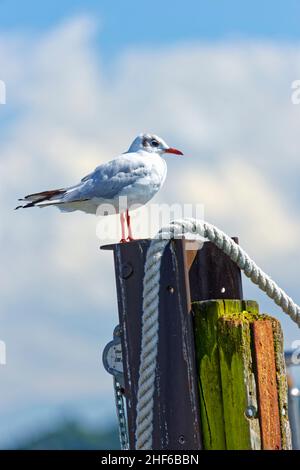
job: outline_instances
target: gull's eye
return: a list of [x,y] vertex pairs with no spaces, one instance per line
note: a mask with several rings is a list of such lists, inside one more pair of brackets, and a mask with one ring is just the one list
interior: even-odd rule
[[159,147],[159,142],[157,140],[153,139],[151,142],[151,146],[154,147]]

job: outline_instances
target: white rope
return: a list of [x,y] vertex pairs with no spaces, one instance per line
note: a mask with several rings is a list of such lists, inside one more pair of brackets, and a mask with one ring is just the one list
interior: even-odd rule
[[245,275],[281,307],[284,312],[288,314],[295,323],[300,327],[300,307],[267,275],[262,271],[239,245],[223,232],[214,226],[204,221],[194,219],[174,220],[170,225],[161,229],[151,243],[147,252],[143,285],[142,343],[141,348],[137,401],[136,434],[136,449],[143,449],[148,450],[152,448],[153,417],[153,402],[158,346],[160,273],[161,261],[164,250],[170,238],[179,238],[184,235],[199,236],[212,242],[235,262]]

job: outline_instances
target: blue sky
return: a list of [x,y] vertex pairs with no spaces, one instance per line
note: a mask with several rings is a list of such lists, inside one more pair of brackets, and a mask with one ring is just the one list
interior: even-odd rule
[[[249,254],[293,296],[299,299],[299,256],[298,241],[300,236],[299,141],[300,106],[291,105],[291,82],[300,78],[299,1],[154,1],[32,1],[0,0],[0,78],[7,82],[7,104],[0,107],[0,172],[5,175],[0,190],[1,230],[0,299],[0,338],[7,343],[8,364],[0,369],[1,390],[0,411],[0,445],[58,418],[67,411],[90,421],[113,419],[114,410],[111,380],[100,366],[100,351],[111,338],[117,317],[114,276],[111,253],[99,252],[95,218],[76,213],[64,215],[54,210],[12,212],[16,199],[26,193],[73,183],[100,163],[127,149],[134,136],[142,130],[153,130],[186,154],[186,160],[169,162],[167,181],[156,201],[204,203],[206,219],[238,238]],[[262,309],[281,318],[288,348],[300,333],[255,287],[244,281],[246,297],[257,299]]]
[[233,38],[260,38],[281,41],[288,41],[299,40],[300,36],[299,22],[300,10],[300,3],[296,0],[279,0],[275,2],[271,0],[257,0],[241,2],[237,0],[188,0],[184,3],[180,0],[166,1],[154,0],[148,1],[130,0],[126,1],[96,0],[66,0],[41,2],[37,0],[22,1],[18,0],[0,0],[0,24],[2,29],[21,29],[35,31],[50,27],[67,17],[88,12],[94,17],[99,18],[102,25],[101,38],[102,53],[107,57],[114,55],[124,48],[134,45],[154,47],[164,44],[190,40],[214,40]]

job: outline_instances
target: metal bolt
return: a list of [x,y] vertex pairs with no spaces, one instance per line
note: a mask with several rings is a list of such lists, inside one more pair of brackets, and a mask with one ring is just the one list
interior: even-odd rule
[[168,286],[167,289],[172,295],[175,291],[174,287],[170,286]]
[[133,267],[130,262],[125,262],[121,267],[121,276],[123,279],[127,279],[132,275],[133,271]]
[[248,419],[253,419],[255,418],[257,414],[257,408],[251,405],[247,407],[245,411],[245,414]]
[[185,438],[182,434],[181,436],[179,436],[178,442],[183,445],[185,442]]
[[121,326],[119,325],[117,325],[114,330],[113,335],[115,337],[120,337],[121,335]]

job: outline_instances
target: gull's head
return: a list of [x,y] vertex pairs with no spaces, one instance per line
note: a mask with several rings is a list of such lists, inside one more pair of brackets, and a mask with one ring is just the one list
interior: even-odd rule
[[138,135],[132,143],[128,151],[129,152],[136,152],[140,151],[149,152],[149,154],[158,154],[160,155],[167,154],[184,155],[181,151],[169,146],[164,140],[156,135],[152,134],[145,133]]

